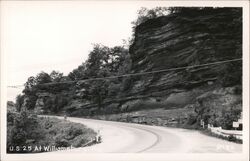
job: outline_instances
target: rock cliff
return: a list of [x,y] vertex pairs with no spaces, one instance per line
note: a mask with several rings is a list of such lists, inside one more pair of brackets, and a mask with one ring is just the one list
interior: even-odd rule
[[[132,60],[132,68],[135,73],[161,70],[188,66],[192,66],[233,59],[241,58],[242,42],[241,43],[242,28],[240,19],[242,13],[238,10],[224,8],[216,9],[208,8],[205,10],[194,10],[190,9],[188,12],[172,14],[147,21],[139,26],[135,29],[135,38],[134,42],[130,48],[130,52]],[[225,86],[230,86],[241,83],[240,75],[241,77],[241,62],[239,62],[198,67],[170,71],[168,72],[161,72],[154,74],[149,74],[144,76],[139,80],[134,83],[135,84],[132,90],[136,88],[136,84],[139,84],[145,88],[139,88],[145,93],[152,93],[152,95],[158,96],[159,92],[168,91],[167,93],[172,93],[181,90],[187,90],[201,86],[215,83],[221,81],[220,78],[222,78],[224,82],[219,82]],[[226,80],[225,75],[229,69],[233,69],[230,74],[233,75],[231,81]]]

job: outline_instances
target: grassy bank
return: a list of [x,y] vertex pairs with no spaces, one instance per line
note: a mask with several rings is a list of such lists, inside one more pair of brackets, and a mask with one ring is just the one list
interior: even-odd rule
[[89,128],[83,125],[78,123],[74,123],[67,121],[54,118],[42,117],[38,117],[29,113],[25,112],[19,113],[8,113],[7,136],[7,153],[34,153],[41,152],[52,151],[69,148],[83,147],[84,146],[94,144],[94,139],[96,135],[96,132]]

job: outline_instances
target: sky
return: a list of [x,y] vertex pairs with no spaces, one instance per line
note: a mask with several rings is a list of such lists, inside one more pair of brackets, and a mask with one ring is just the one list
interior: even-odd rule
[[[95,1],[9,1],[1,1],[1,32],[2,52],[6,61],[5,66],[7,77],[6,85],[23,85],[29,76],[33,76],[42,71],[49,73],[53,70],[58,70],[66,75],[80,64],[85,61],[94,44],[92,43],[100,43],[111,47],[117,45],[122,45],[122,39],[127,40],[132,34],[132,27],[131,22],[136,19],[138,10],[142,7],[153,8],[161,4],[144,1],[138,2],[127,1],[125,2],[105,1],[107,2]],[[22,88],[7,88],[7,100],[15,100],[16,95],[22,92]]]

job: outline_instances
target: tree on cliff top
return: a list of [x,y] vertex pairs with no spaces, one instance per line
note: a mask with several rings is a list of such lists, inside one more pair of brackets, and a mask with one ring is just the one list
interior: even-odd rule
[[133,28],[133,30],[139,25],[147,21],[147,20],[156,18],[162,16],[164,16],[170,13],[170,9],[167,7],[157,7],[150,9],[148,9],[144,7],[141,8],[141,9],[137,11],[138,17],[132,22]]
[[58,71],[53,70],[50,74],[49,77],[50,75],[51,81],[56,82],[60,82],[63,76],[63,73],[62,73]]
[[37,85],[47,83],[52,82],[52,80],[49,74],[45,72],[41,71],[43,72],[40,72],[38,75],[37,73],[36,80]]
[[28,78],[27,82],[24,85],[25,87],[23,91],[22,91],[24,94],[24,96],[18,96],[16,101],[19,103],[18,110],[21,110],[21,103],[25,105],[27,109],[34,109],[36,103],[37,97],[36,93],[38,89],[38,85],[39,85],[52,82],[52,80],[49,74],[45,72],[41,71],[43,72],[38,73],[36,77],[32,76]]

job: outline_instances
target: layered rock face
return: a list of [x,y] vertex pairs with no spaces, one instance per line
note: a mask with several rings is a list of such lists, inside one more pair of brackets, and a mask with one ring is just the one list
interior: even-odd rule
[[[120,108],[125,109],[137,110],[139,114],[130,116],[139,118],[143,118],[147,107],[146,118],[151,120],[149,124],[165,125],[165,121],[178,120],[183,123],[196,127],[201,119],[205,120],[205,124],[209,123],[231,129],[225,125],[230,125],[230,123],[221,124],[227,116],[223,116],[226,112],[231,121],[239,116],[242,109],[242,96],[241,92],[242,70],[242,64],[241,60],[233,61],[242,57],[242,27],[241,10],[236,8],[207,8],[202,10],[188,9],[184,12],[172,14],[154,19],[149,20],[135,28],[135,37],[134,42],[130,48],[130,52],[132,60],[132,69],[134,73],[154,72],[135,77],[131,84],[131,88],[127,91],[127,95],[134,96],[134,100],[124,101]],[[153,109],[162,109],[156,115]],[[234,60],[231,62],[223,62],[228,60]],[[181,109],[176,113],[174,110]],[[136,106],[140,106],[139,111]],[[119,116],[116,120],[121,120]],[[215,62],[219,64],[211,64]],[[111,119],[117,117],[113,116]]]
[[[233,8],[220,8],[216,9],[208,8],[204,10],[194,10],[190,9],[185,12],[172,14],[147,21],[136,28],[135,33],[135,38],[134,42],[130,48],[130,55],[131,53],[133,67],[132,68],[134,73],[163,70],[188,66],[192,66],[227,60],[242,58],[242,37],[241,10]],[[230,86],[241,83],[241,61],[229,63],[182,69],[175,69],[171,71],[145,75],[140,77],[134,84],[131,92],[139,93],[137,91],[141,89],[141,93],[151,93],[151,95],[156,97],[172,93],[178,91],[188,90],[205,85],[210,85],[219,81],[226,86]],[[229,73],[232,75],[232,82],[226,80],[225,75]]]

